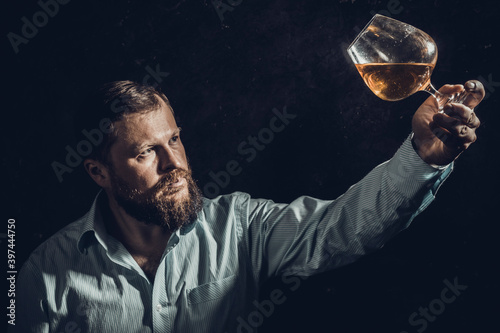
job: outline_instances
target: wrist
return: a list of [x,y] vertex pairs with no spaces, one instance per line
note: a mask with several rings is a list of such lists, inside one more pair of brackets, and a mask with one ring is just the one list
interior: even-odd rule
[[412,146],[414,150],[420,158],[421,159],[430,166],[434,168],[439,170],[443,170],[447,168],[452,163],[436,164],[431,162],[422,154],[420,145],[417,142],[417,140],[415,140],[415,136],[413,132],[412,132],[410,137]]

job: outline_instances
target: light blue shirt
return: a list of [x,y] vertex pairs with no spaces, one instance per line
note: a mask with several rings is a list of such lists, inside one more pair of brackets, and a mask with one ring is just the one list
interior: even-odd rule
[[87,215],[58,232],[37,248],[24,265],[18,277],[16,304],[16,325],[12,327],[18,332],[128,332],[248,332],[250,327],[255,333],[261,318],[249,315],[262,303],[264,313],[270,301],[279,304],[284,298],[278,291],[270,296],[270,300],[258,300],[259,286],[270,276],[308,276],[350,263],[369,252],[377,249],[397,233],[408,226],[412,219],[432,201],[439,186],[452,170],[452,166],[442,170],[431,167],[420,159],[407,139],[392,159],[378,166],[336,200],[326,201],[303,196],[288,204],[275,203],[271,200],[253,199],[247,194],[238,192],[213,199],[204,199],[203,208],[196,221],[172,235],[165,250],[153,284],[149,280],[123,245],[106,232],[100,211],[101,200],[99,194]]

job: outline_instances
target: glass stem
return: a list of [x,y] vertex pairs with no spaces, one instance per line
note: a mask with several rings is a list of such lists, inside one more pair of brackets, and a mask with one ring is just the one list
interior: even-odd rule
[[441,113],[443,112],[443,108],[446,104],[450,102],[457,103],[463,103],[468,95],[470,93],[465,90],[459,93],[448,95],[450,94],[444,94],[436,90],[430,81],[429,83],[423,90],[427,92],[433,96],[436,100],[438,104],[438,112]]
[[427,92],[435,98],[437,102],[438,106],[438,112],[442,113],[443,112],[443,108],[447,103],[453,99],[453,95],[447,95],[443,94],[434,88],[434,86],[429,81],[429,84],[423,90]]

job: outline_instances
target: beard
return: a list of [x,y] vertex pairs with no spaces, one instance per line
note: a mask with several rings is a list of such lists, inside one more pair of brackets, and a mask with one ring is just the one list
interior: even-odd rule
[[[201,192],[192,177],[190,169],[186,170],[182,169],[174,169],[163,178],[153,187],[145,191],[140,191],[130,186],[126,181],[115,174],[111,167],[110,170],[110,179],[112,187],[112,193],[117,203],[124,209],[126,213],[138,220],[148,225],[157,225],[162,227],[166,231],[173,232],[194,221],[197,217],[202,208],[202,197]],[[183,177],[186,181],[186,185],[179,187],[169,187],[170,184],[182,179]],[[186,191],[187,186],[187,193],[177,193]]]

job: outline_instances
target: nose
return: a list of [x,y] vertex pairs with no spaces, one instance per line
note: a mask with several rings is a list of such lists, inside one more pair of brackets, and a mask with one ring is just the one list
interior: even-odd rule
[[159,155],[159,171],[162,173],[168,172],[174,169],[177,169],[182,167],[181,157],[177,151],[174,151],[170,146],[165,146],[160,150]]

